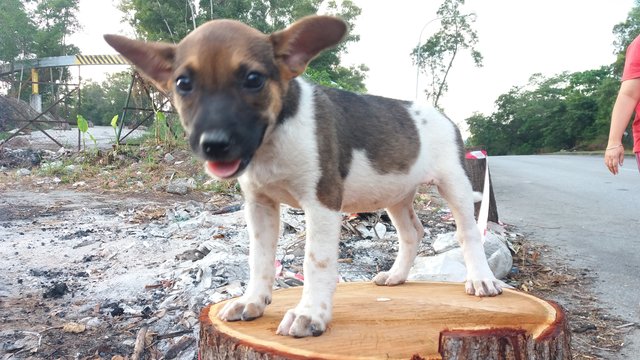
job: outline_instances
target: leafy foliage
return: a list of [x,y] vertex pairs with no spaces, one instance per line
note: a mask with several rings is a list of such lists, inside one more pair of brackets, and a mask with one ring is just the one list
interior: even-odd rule
[[97,141],[93,136],[92,134],[88,132],[89,127],[89,123],[87,119],[86,119],[81,115],[77,115],[77,125],[78,129],[82,134],[82,136],[83,148],[86,149],[86,144],[85,137],[88,136],[94,142],[94,146],[97,150]]
[[34,42],[32,45],[33,51],[37,57],[59,56],[78,53],[79,49],[73,45],[67,44],[67,37],[81,29],[76,15],[79,11],[79,0],[38,0],[34,15],[35,20],[38,30],[35,34]]
[[0,62],[10,62],[29,55],[32,50],[31,47],[34,41],[34,36],[36,27],[27,12],[22,1],[18,0],[4,0],[0,2],[0,40]]
[[614,65],[615,73],[616,75],[621,76],[624,65],[625,53],[627,47],[640,32],[640,0],[636,0],[635,5],[630,11],[624,21],[614,26],[613,33],[615,36],[614,44],[615,52],[617,55],[617,59]]
[[[77,17],[79,9],[79,0],[1,0],[0,5],[0,62],[12,62],[17,60],[77,54],[79,50],[76,46],[67,43],[68,36],[81,29]],[[46,70],[47,77],[44,76],[44,70],[39,71],[42,79],[54,80],[64,84],[70,77],[69,69],[63,68],[52,68]],[[40,86],[40,92],[43,97],[43,103],[50,103],[58,89],[58,84],[49,86]],[[19,83],[14,81],[8,92],[18,95]],[[21,97],[26,96],[32,90],[24,85]],[[64,101],[66,106],[70,105],[69,101]]]
[[88,131],[89,125],[87,120],[81,115],[77,115],[77,122],[78,130],[83,133],[85,133]]
[[345,40],[335,48],[322,52],[309,66],[306,76],[325,85],[360,92],[366,91],[364,83],[368,69],[363,65],[347,67],[341,65],[340,58],[345,52],[348,44],[359,40],[359,36],[353,33],[354,22],[362,10],[351,0],[336,1],[310,0],[189,0],[154,1],[144,0],[120,0],[120,9],[127,14],[125,20],[131,24],[141,38],[152,41],[164,41],[176,43],[199,25],[209,20],[225,18],[239,20],[265,33],[270,33],[284,28],[299,18],[316,13],[321,9],[328,14],[339,16],[347,22],[352,30]]
[[83,85],[81,96],[82,101],[79,107],[79,113],[83,114],[90,119],[97,125],[109,125],[112,115],[121,113],[131,80],[131,75],[127,72],[119,72],[108,75],[106,80],[100,83],[89,81],[85,81]]
[[438,107],[439,100],[448,89],[447,78],[460,51],[468,50],[476,66],[482,66],[482,55],[475,47],[478,41],[477,32],[470,26],[474,21],[474,14],[461,14],[460,6],[464,4],[464,0],[444,0],[437,12],[438,20],[440,20],[441,28],[427,39],[426,43],[415,48],[411,54],[414,62],[423,72],[427,74],[431,84],[424,92],[434,106]]
[[310,66],[305,72],[305,76],[315,83],[329,87],[336,87],[344,90],[362,93],[366,92],[366,87],[364,86],[364,82],[368,69],[363,63],[359,66],[352,66],[348,68],[339,66],[331,71]]
[[600,148],[602,143],[606,141],[612,104],[615,98],[620,81],[613,74],[613,66],[607,66],[599,69],[573,73],[564,73],[548,78],[538,74],[532,75],[526,87],[514,87],[507,93],[500,96],[496,101],[496,111],[489,116],[475,114],[467,120],[471,134],[469,141],[471,145],[485,147],[492,155],[511,154],[529,154],[562,150]]
[[119,115],[114,115],[112,118],[111,122],[110,120],[110,126],[115,129],[116,128],[118,123]]
[[[0,50],[0,61],[10,62],[22,58],[33,58],[68,55],[77,53],[79,48],[67,43],[68,36],[81,29],[77,17],[79,9],[79,0],[3,0],[0,4]],[[31,4],[27,8],[26,4]]]

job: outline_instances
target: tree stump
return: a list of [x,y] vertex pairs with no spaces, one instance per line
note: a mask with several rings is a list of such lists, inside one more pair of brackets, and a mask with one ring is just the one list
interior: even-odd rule
[[424,282],[411,282],[395,287],[377,286],[371,283],[339,283],[335,294],[333,320],[322,336],[298,339],[276,335],[275,331],[286,310],[295,306],[300,298],[302,287],[274,291],[272,303],[261,318],[248,322],[225,322],[218,319],[217,314],[225,302],[205,307],[200,316],[201,325],[199,349],[201,360],[218,359],[248,360],[253,359],[286,360],[293,359],[334,359],[338,360],[373,359],[506,359],[571,359],[570,334],[564,313],[558,305],[518,291],[507,290],[501,295],[490,299],[465,295],[463,284]]

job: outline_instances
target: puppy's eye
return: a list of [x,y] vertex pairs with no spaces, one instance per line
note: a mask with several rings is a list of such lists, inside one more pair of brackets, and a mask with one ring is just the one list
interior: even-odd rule
[[266,80],[265,76],[257,72],[251,72],[249,73],[248,73],[244,80],[243,87],[248,90],[257,91],[261,89],[264,85]]
[[185,75],[181,75],[183,76],[179,76],[176,80],[176,88],[178,92],[182,95],[185,95],[190,93],[193,89],[193,84],[191,78]]

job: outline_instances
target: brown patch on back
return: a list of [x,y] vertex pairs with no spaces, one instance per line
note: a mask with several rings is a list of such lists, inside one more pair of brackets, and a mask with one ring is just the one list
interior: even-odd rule
[[379,174],[400,173],[407,173],[418,157],[420,148],[420,142],[416,126],[407,109],[408,103],[401,101],[377,96],[363,95],[318,86],[315,90],[316,129],[320,164],[322,172],[322,176],[317,185],[317,197],[324,205],[332,209],[340,209],[342,201],[343,182],[350,171],[353,150],[364,150],[369,161]]
[[416,160],[420,149],[420,143],[416,126],[407,109],[408,103],[397,100],[382,97],[367,95],[361,95],[339,90],[320,87],[318,90],[326,94],[330,104],[324,110],[330,112],[328,115],[333,118],[335,124],[340,156],[340,173],[345,178],[348,172],[353,150],[364,150],[373,167],[381,174],[394,173],[406,173]]

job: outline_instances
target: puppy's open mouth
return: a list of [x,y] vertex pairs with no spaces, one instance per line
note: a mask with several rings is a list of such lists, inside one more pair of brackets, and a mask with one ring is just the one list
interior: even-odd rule
[[232,177],[239,172],[242,163],[241,159],[230,161],[206,161],[205,166],[206,170],[211,174],[219,178],[223,179]]

